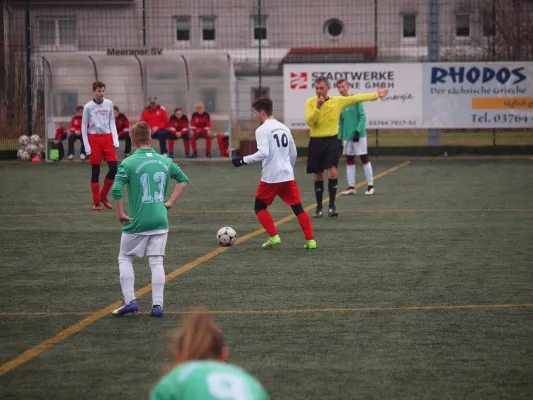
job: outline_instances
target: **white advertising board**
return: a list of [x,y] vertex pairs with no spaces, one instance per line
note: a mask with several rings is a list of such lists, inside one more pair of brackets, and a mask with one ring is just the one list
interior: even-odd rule
[[[382,64],[284,64],[284,122],[292,129],[308,129],[305,119],[305,103],[307,98],[314,96],[314,82],[318,76],[325,75],[333,86],[337,78],[346,78],[351,85],[353,94],[375,91],[377,87],[389,88],[389,95],[382,99],[364,104],[367,115],[367,128],[372,129],[472,128],[502,128],[533,127],[533,63],[386,63]],[[330,95],[339,95],[337,89],[332,87]]]

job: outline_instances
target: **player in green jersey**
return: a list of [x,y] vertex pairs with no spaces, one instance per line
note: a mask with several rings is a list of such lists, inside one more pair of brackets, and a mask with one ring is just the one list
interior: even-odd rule
[[[341,195],[355,195],[356,172],[355,156],[359,156],[363,165],[363,169],[368,185],[365,195],[374,195],[373,169],[368,157],[368,149],[366,125],[367,117],[362,102],[343,109],[339,121],[339,138],[344,141],[344,150],[343,152],[346,156],[348,188]],[[337,80],[337,87],[342,96],[350,96],[350,85],[346,79],[342,78]]]
[[239,367],[225,362],[228,356],[228,350],[226,346],[224,336],[219,326],[215,324],[209,314],[203,308],[188,316],[172,348],[177,365],[170,369],[158,382],[151,391],[150,400],[266,400],[270,398],[258,380]]
[[[137,148],[136,152],[120,164],[112,190],[112,195],[116,202],[116,216],[123,226],[123,231],[120,245],[119,262],[120,282],[124,298],[123,304],[111,313],[117,316],[137,312],[139,308],[135,298],[134,283],[133,258],[147,256],[152,274],[152,317],[163,317],[163,297],[165,281],[165,274],[163,264],[168,233],[168,211],[183,192],[189,179],[171,159],[158,155],[151,145],[151,134],[149,126],[143,121],[132,127],[130,133],[133,145]],[[165,201],[170,177],[178,182],[171,197]],[[128,188],[128,215],[124,210],[122,198],[125,184]]]

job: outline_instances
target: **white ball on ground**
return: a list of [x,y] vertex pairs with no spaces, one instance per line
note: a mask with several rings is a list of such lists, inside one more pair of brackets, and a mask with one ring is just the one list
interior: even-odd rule
[[17,157],[21,160],[26,161],[30,159],[30,155],[24,148],[20,148],[17,153]]
[[218,230],[218,231],[216,236],[218,241],[221,246],[229,247],[234,245],[236,241],[237,237],[237,233],[236,232],[233,228],[229,227],[223,227]]

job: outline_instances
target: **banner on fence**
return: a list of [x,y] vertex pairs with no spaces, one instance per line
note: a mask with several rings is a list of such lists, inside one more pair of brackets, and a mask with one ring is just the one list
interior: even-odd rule
[[[533,126],[533,63],[470,63],[416,63],[352,64],[284,64],[284,121],[291,129],[304,129],[308,127],[305,121],[305,103],[308,98],[314,96],[314,82],[318,76],[325,75],[333,85],[338,78],[345,78],[351,84],[353,94],[375,91],[377,87],[389,88],[389,96],[376,101],[364,103],[367,114],[367,128],[374,129],[475,128],[516,128]],[[330,95],[339,95],[337,89],[332,87]]]

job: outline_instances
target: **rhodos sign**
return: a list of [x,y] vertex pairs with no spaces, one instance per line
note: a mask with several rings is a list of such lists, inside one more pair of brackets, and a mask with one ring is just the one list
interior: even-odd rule
[[479,82],[483,83],[487,83],[494,80],[503,85],[512,80],[511,84],[517,84],[527,79],[527,76],[523,74],[525,69],[523,66],[512,69],[505,67],[497,69],[486,67],[479,68],[475,66],[470,68],[464,67],[458,67],[452,66],[447,68],[437,67],[431,67],[431,84],[445,83],[449,82],[460,83],[468,82],[474,84]]
[[425,64],[424,69],[424,91],[423,114],[425,127],[446,128],[470,128],[523,127],[533,126],[533,67],[533,63],[508,63],[451,63]]
[[420,77],[422,73],[421,64],[285,64],[284,69],[284,112],[285,122],[289,127],[304,129],[308,127],[305,121],[305,103],[308,98],[315,95],[314,86],[316,79],[320,76],[325,76],[332,86],[330,94],[335,96],[340,95],[335,87],[335,80],[342,78],[347,80],[351,87],[353,94],[374,92],[378,87],[387,88],[391,91],[391,95],[384,99],[365,103],[364,107],[367,114],[369,127],[415,127],[421,124],[422,118],[420,114],[422,85],[421,80],[413,81],[412,75]]

